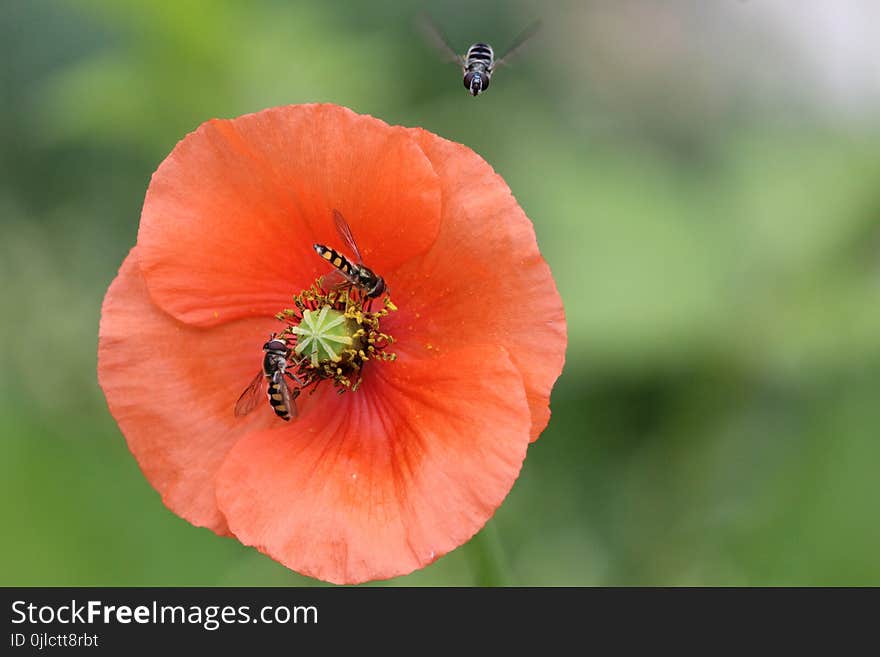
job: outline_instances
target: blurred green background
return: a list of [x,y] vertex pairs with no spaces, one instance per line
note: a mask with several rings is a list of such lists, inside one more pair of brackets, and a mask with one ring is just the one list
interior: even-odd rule
[[500,49],[538,15],[545,28],[515,65],[496,74],[486,95],[469,97],[454,66],[441,63],[412,27],[419,3],[391,2],[5,0],[0,7],[0,241],[3,305],[0,394],[2,544],[0,585],[265,585],[314,584],[250,549],[192,526],[168,511],[138,469],[108,411],[95,376],[98,316],[103,294],[135,238],[141,203],[152,172],[180,138],[210,117],[230,117],[280,104],[329,100],[401,125],[419,126],[471,146],[502,174],[533,222],[564,299],[569,323],[568,364],[553,393],[551,425],[529,452],[521,477],[497,515],[476,539],[427,568],[390,585],[880,585],[880,86],[879,8],[872,0],[721,2],[639,0],[536,3],[473,0],[432,3],[431,13],[458,48],[485,39]]

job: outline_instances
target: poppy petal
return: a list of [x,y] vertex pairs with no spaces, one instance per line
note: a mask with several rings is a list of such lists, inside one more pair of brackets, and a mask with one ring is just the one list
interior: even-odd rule
[[[338,208],[348,221],[367,265],[384,274],[429,248],[438,231],[440,207],[439,181],[429,161],[408,131],[335,105],[306,105],[275,108],[229,120],[211,120],[183,139],[155,172],[147,193],[138,234],[138,258],[152,298],[164,311],[189,324],[209,326],[244,317],[273,315],[290,302],[291,294],[309,286],[318,275],[328,273],[328,265],[315,255],[310,245],[322,242],[354,257],[335,230],[331,211]],[[379,248],[387,242],[395,248]]]
[[[157,308],[151,301],[138,266],[136,246],[125,259],[104,300],[99,332],[98,377],[110,410],[145,475],[171,510],[198,526],[205,526],[220,534],[227,532],[225,520],[216,507],[213,478],[228,450],[247,431],[274,426],[278,421],[268,404],[262,405],[246,418],[237,418],[232,414],[235,401],[259,369],[262,352],[258,348],[278,322],[264,319],[243,320],[210,330],[188,327]],[[231,345],[254,344],[257,350],[231,349]]]
[[[468,540],[490,518],[517,479],[528,445],[530,416],[519,373],[499,346],[471,346],[440,356],[385,364],[372,370],[360,391],[340,397],[331,393],[305,408],[295,425],[280,431],[259,431],[244,437],[230,452],[217,477],[218,502],[235,536],[298,572],[335,583],[354,583],[406,574],[429,563]],[[334,405],[327,404],[333,396],[340,402]],[[487,358],[487,349],[498,351]]]
[[412,130],[440,177],[442,193],[442,216],[440,232],[432,248],[420,258],[397,271],[389,281],[400,311],[387,319],[388,332],[403,337],[394,349],[400,352],[408,351],[418,356],[427,350],[449,349],[458,344],[494,340],[505,347],[522,376],[532,415],[532,440],[536,439],[550,419],[549,394],[563,367],[567,337],[564,307],[547,263],[540,254],[532,224],[514,198],[506,184],[482,158],[468,148],[419,129]]

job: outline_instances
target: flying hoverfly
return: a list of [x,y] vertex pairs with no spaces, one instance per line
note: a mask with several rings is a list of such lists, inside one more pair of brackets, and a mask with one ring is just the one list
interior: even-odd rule
[[324,285],[331,288],[344,280],[363,291],[368,299],[376,298],[386,291],[385,280],[363,264],[363,259],[346,220],[338,210],[334,209],[333,213],[336,229],[343,241],[355,256],[357,262],[353,262],[337,251],[327,246],[315,243],[313,247],[317,253],[335,267],[334,275],[325,277]]
[[473,96],[477,96],[488,88],[493,74],[498,68],[510,62],[514,55],[520,51],[527,41],[537,33],[541,26],[540,20],[534,22],[520,33],[502,57],[496,59],[491,45],[480,42],[471,45],[464,56],[457,53],[450,45],[439,29],[427,15],[423,15],[420,22],[424,33],[433,46],[440,52],[447,61],[454,62],[462,67],[463,81],[464,86]]
[[300,382],[295,375],[287,371],[290,350],[284,340],[276,338],[274,333],[263,346],[264,354],[262,368],[242,393],[235,404],[234,411],[235,416],[243,416],[248,414],[256,407],[264,382],[268,382],[267,394],[269,403],[274,411],[281,419],[288,421],[297,416],[295,401],[300,392],[299,387],[291,391],[285,378],[286,376],[299,383]]

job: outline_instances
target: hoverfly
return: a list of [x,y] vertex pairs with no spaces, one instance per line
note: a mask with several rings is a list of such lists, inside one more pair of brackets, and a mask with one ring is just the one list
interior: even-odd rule
[[[334,208],[333,213],[336,229],[342,239],[356,258],[356,262],[353,262],[337,251],[322,244],[314,244],[313,247],[318,254],[336,268],[334,274],[352,285],[361,289],[368,299],[376,298],[386,291],[386,285],[383,278],[364,265],[362,257],[347,222],[339,211]],[[334,282],[332,275],[325,278],[325,285],[332,287],[339,284]]]
[[541,27],[541,20],[534,22],[519,34],[512,44],[501,58],[495,59],[493,48],[488,44],[480,42],[471,45],[464,56],[458,54],[450,45],[439,29],[427,15],[423,15],[421,21],[423,31],[430,42],[444,57],[448,61],[458,63],[462,68],[464,86],[473,96],[477,96],[488,88],[493,73],[500,67],[509,63],[512,58]]
[[297,382],[301,383],[295,375],[287,371],[290,350],[284,340],[276,338],[274,332],[263,346],[264,354],[262,368],[242,393],[235,404],[234,411],[235,416],[243,416],[249,414],[256,406],[264,382],[268,382],[268,388],[267,392],[268,400],[274,411],[281,419],[288,421],[292,418],[297,416],[295,401],[300,392],[299,387],[291,391],[284,377],[288,377]]

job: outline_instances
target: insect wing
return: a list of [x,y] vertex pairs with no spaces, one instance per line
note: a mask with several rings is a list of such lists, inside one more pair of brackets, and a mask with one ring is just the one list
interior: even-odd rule
[[354,281],[348,279],[339,269],[333,269],[332,271],[322,276],[321,286],[326,290],[331,290],[354,284]]
[[462,66],[464,63],[464,58],[459,54],[455,52],[434,22],[427,14],[422,14],[418,20],[418,25],[425,38],[432,47],[439,52],[445,61],[454,62]]
[[261,370],[242,393],[235,404],[234,411],[234,415],[238,417],[244,416],[250,413],[256,406],[260,399],[265,377]]
[[354,254],[357,260],[358,264],[363,264],[363,259],[347,222],[343,216],[338,210],[334,209],[333,212],[335,225],[338,233],[349,248]]
[[284,374],[278,370],[273,377],[273,383],[275,383],[282,396],[282,400],[291,418],[297,417],[298,413],[295,402],[295,400],[299,393],[299,389],[296,390],[296,394],[292,394],[286,382]]
[[506,52],[495,62],[494,67],[496,69],[501,66],[509,63],[512,59],[540,29],[542,25],[542,21],[538,20],[530,25],[520,33]]

